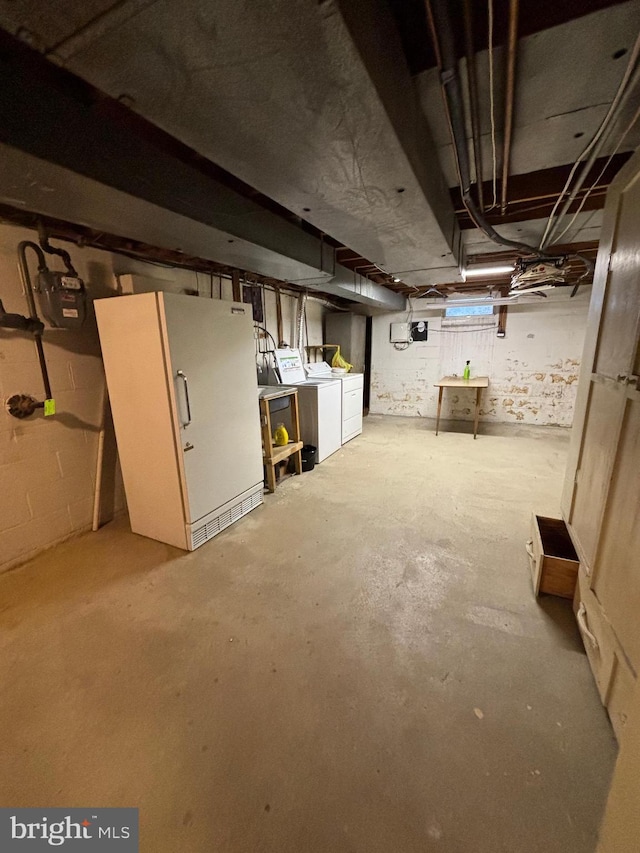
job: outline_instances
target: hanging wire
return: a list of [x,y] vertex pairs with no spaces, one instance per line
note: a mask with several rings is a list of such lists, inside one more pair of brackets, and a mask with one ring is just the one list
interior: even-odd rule
[[554,240],[557,244],[561,239],[570,229],[583,209],[586,202],[589,196],[599,183],[615,155],[616,155],[624,140],[640,117],[640,106],[636,111],[632,119],[624,131],[617,144],[605,163],[599,174],[593,183],[585,193],[578,208],[565,228],[559,234],[555,236]]
[[558,209],[564,198],[583,159],[592,152],[600,139],[608,128],[612,117],[625,93],[629,81],[640,56],[640,32],[636,39],[627,67],[607,112],[591,140],[577,159],[572,168],[562,191],[558,197],[547,222],[540,244],[542,250],[551,240],[561,217],[565,213],[566,209],[580,189],[581,183],[576,186],[565,203],[563,211],[554,223],[554,218]]

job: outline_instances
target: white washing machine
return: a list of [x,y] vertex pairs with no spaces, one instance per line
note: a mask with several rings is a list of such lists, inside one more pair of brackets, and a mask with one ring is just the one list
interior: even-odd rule
[[362,433],[363,427],[363,398],[364,374],[358,373],[335,374],[326,362],[309,363],[306,367],[309,378],[320,379],[324,381],[334,381],[338,379],[342,385],[341,396],[341,440],[343,445]]
[[301,435],[304,443],[314,445],[317,449],[317,463],[321,462],[340,448],[342,444],[342,383],[337,379],[306,377],[298,349],[276,350],[276,360],[282,384],[297,388]]

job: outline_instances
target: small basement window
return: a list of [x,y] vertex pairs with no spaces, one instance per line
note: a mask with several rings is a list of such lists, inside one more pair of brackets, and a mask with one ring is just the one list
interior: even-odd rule
[[452,305],[445,308],[444,316],[448,318],[458,317],[481,316],[493,315],[493,310],[494,306],[491,303],[486,305],[466,305],[456,306]]

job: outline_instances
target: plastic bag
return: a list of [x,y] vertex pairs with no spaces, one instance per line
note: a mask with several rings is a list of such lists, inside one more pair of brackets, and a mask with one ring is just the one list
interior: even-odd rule
[[340,347],[338,346],[334,355],[331,362],[331,366],[334,368],[341,368],[348,372],[350,371],[353,365],[347,362],[341,354],[340,351]]
[[274,444],[277,446],[286,446],[289,441],[289,437],[286,428],[283,423],[279,423],[276,428],[273,435]]

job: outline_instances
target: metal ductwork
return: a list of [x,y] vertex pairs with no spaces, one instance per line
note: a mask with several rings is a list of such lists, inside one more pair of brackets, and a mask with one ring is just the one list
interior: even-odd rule
[[[291,241],[288,255],[275,251],[262,244],[252,243],[198,221],[126,193],[6,145],[0,145],[0,203],[39,213],[124,237],[232,266],[237,266],[313,290],[329,293],[370,307],[389,311],[402,310],[405,305],[404,297],[370,281],[360,283],[352,271],[338,265],[331,268],[331,253],[325,257],[326,270],[321,270],[322,244],[318,239],[291,226]],[[272,214],[268,214],[284,224],[289,225]],[[308,262],[301,259],[306,254]]]
[[11,32],[26,31],[43,54],[130,108],[198,153],[392,274],[401,270],[405,283],[450,281],[458,275],[459,234],[453,208],[424,115],[420,109],[393,20],[384,0],[270,0],[258,3],[247,0],[185,0],[177,14],[174,0],[125,0],[88,19],[76,3],[52,0],[45,9],[27,4],[0,14],[0,22]]
[[35,55],[35,69],[30,51],[5,37],[0,62],[3,85],[0,91],[0,203],[28,210],[172,250],[176,250],[332,294],[371,307],[386,310],[402,310],[404,298],[382,286],[364,279],[336,263],[332,246],[221,182],[207,169],[180,158],[120,118],[122,111],[113,113],[110,99],[98,99],[81,87],[79,91],[47,74],[37,73],[45,62]]

